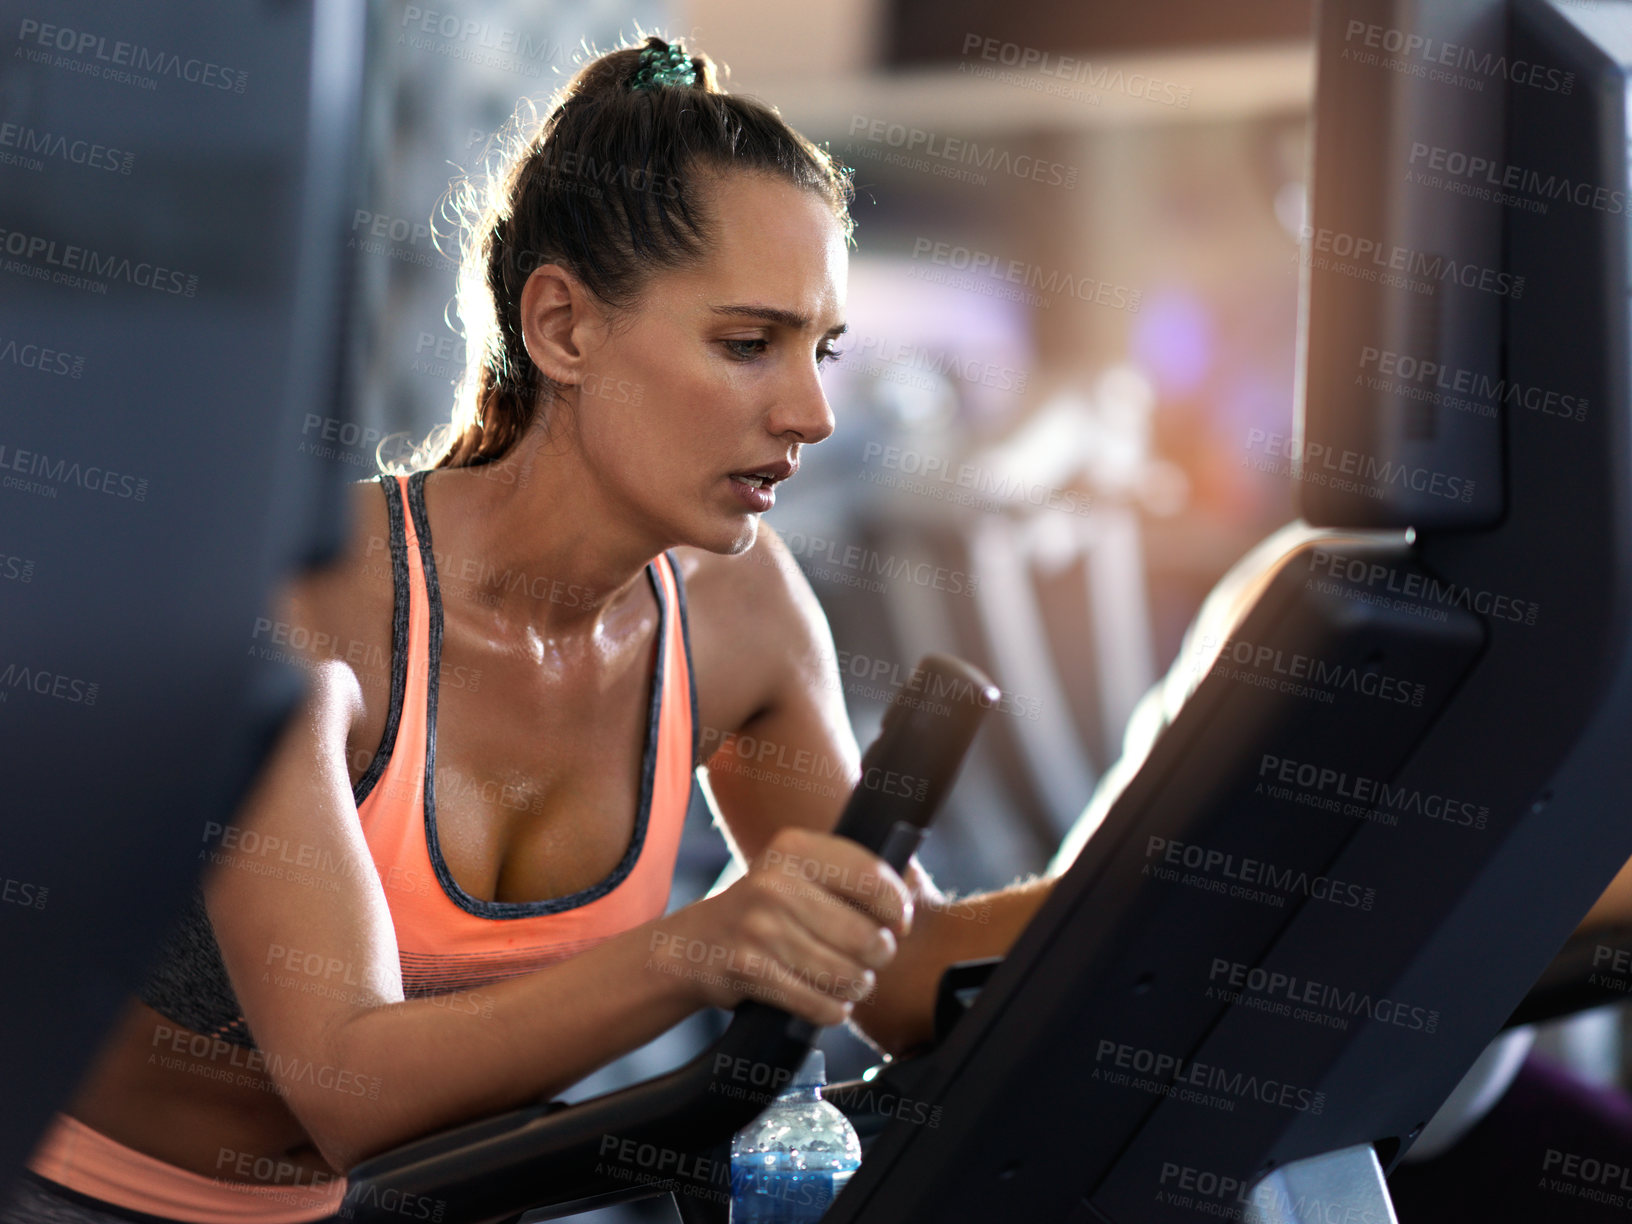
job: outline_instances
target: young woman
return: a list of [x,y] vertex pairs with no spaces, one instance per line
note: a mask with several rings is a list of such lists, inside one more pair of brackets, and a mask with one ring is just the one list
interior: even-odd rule
[[[719,91],[710,61],[654,38],[588,63],[503,178],[472,237],[459,297],[472,366],[456,421],[432,467],[355,486],[353,539],[342,561],[292,588],[275,638],[310,646],[307,702],[283,734],[237,822],[213,846],[201,898],[17,1185],[5,1221],[311,1221],[333,1213],[347,1166],[405,1141],[556,1093],[700,1009],[760,997],[824,1025],[851,1019],[882,1048],[899,1053],[928,1036],[934,981],[951,960],[1003,952],[1045,896],[1043,882],[947,907],[915,863],[905,877],[831,831],[860,770],[823,614],[787,551],[758,517],[834,423],[818,374],[844,327],[849,187],[843,171],[763,105]],[[727,747],[710,782],[746,876],[715,896],[663,915],[694,767],[736,735],[776,748],[745,770]]]

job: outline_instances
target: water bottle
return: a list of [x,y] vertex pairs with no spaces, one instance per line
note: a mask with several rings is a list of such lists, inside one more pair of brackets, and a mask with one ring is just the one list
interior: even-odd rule
[[820,1097],[825,1081],[825,1059],[821,1050],[812,1050],[791,1083],[756,1120],[734,1136],[731,1152],[731,1224],[804,1224],[819,1220],[861,1163],[861,1150],[858,1136],[843,1112]]

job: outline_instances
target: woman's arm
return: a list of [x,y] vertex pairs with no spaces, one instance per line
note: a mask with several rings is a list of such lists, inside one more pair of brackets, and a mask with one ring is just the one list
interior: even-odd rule
[[[735,849],[744,860],[754,860],[778,830],[792,826],[830,835],[856,785],[890,785],[886,778],[861,778],[858,748],[849,724],[833,640],[819,603],[783,542],[762,522],[754,548],[732,562],[742,589],[734,605],[754,608],[753,620],[734,625],[732,639],[745,674],[762,678],[763,687],[748,718],[733,728],[704,732],[720,745],[708,762],[709,782]],[[953,901],[942,895],[915,857],[902,877],[914,904],[911,928],[887,970],[879,975],[877,991],[856,1007],[853,1019],[864,1034],[889,1053],[900,1054],[931,1039],[935,990],[944,968],[957,961],[1004,954],[1049,894],[1052,880],[1032,879],[997,892]],[[785,859],[777,865],[794,880],[827,879],[833,868],[827,857],[849,843],[830,837],[813,842],[807,860]],[[885,863],[870,856],[865,871],[896,878]],[[854,881],[863,895],[884,888],[860,877]]]
[[[705,1001],[695,982],[649,969],[663,920],[634,929],[546,970],[432,1000],[404,1001],[397,948],[386,896],[358,822],[344,760],[347,729],[362,699],[354,674],[341,662],[313,667],[307,701],[282,736],[242,810],[237,843],[260,853],[225,852],[204,885],[207,905],[235,992],[272,1078],[326,1160],[339,1169],[414,1137],[549,1096],[677,1023]],[[263,870],[288,861],[307,865],[299,872]]]
[[[307,698],[276,744],[204,884],[206,903],[232,986],[273,1081],[325,1160],[339,1170],[414,1138],[554,1095],[608,1062],[650,1040],[702,1006],[732,1007],[744,997],[761,997],[821,1025],[841,1022],[895,951],[888,927],[904,929],[905,897],[870,896],[878,913],[870,919],[844,903],[845,885],[789,889],[774,864],[806,854],[806,833],[787,829],[765,845],[754,868],[731,889],[606,940],[549,968],[470,990],[405,1001],[388,898],[360,826],[345,762],[348,738],[363,709],[361,685],[342,660],[310,660]],[[325,637],[296,594],[286,614],[314,642]],[[866,852],[848,845],[837,859],[859,876]]]

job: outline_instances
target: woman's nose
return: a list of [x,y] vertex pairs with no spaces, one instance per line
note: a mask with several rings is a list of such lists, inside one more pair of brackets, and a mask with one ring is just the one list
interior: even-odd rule
[[804,443],[813,444],[824,440],[833,433],[836,421],[815,368],[813,365],[781,401],[773,412],[772,431],[780,435],[791,431]]

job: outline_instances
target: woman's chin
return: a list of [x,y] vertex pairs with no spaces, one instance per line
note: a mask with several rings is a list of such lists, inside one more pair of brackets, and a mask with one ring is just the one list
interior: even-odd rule
[[717,545],[708,545],[710,551],[730,556],[741,555],[752,548],[757,538],[760,516],[756,514],[750,514],[737,518],[729,528],[720,533]]
[[759,525],[759,515],[737,515],[723,519],[717,518],[705,523],[692,522],[681,527],[677,534],[685,546],[725,556],[735,556],[749,551],[757,540]]

